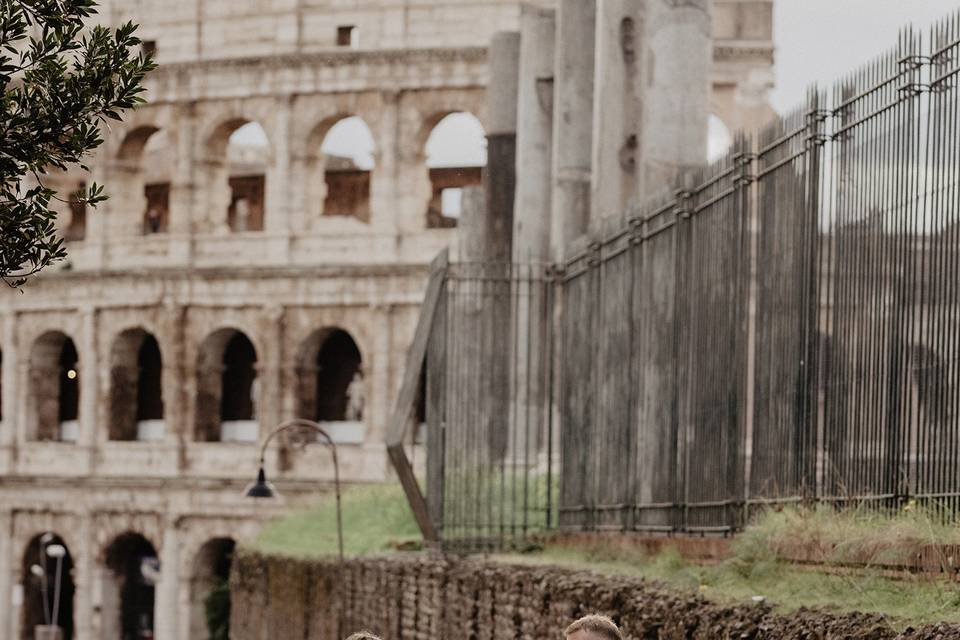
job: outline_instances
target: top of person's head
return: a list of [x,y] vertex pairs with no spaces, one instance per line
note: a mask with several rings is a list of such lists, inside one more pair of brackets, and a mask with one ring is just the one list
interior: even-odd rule
[[577,620],[568,626],[565,631],[565,635],[568,639],[575,634],[581,633],[580,639],[585,640],[623,640],[623,637],[618,627],[609,617],[595,614],[591,614],[583,617]]
[[366,631],[362,631],[351,634],[346,640],[381,640],[378,636]]

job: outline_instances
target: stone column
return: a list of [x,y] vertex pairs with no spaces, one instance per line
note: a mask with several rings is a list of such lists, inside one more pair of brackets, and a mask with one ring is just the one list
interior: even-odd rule
[[13,582],[15,561],[14,557],[12,516],[10,511],[1,511],[0,516],[0,636],[7,638],[15,638],[14,620],[11,614],[15,611],[19,611],[18,607],[13,607]]
[[168,217],[168,231],[171,243],[171,251],[178,260],[190,261],[192,257],[192,243],[190,237],[193,233],[193,220],[204,220],[208,212],[202,211],[196,197],[195,171],[201,166],[198,160],[199,154],[205,153],[205,147],[196,141],[197,131],[195,108],[194,104],[190,103],[179,107],[173,136],[176,148],[175,163],[171,176]]
[[257,413],[254,417],[259,423],[259,434],[261,438],[280,423],[281,407],[280,368],[283,359],[283,341],[285,322],[285,311],[283,307],[267,307],[262,310],[261,333],[264,338],[264,353],[258,355],[257,371],[259,390]]
[[99,599],[95,599],[94,583],[98,575],[97,569],[96,558],[100,550],[96,548],[93,521],[93,515],[88,511],[81,511],[80,516],[80,535],[76,537],[81,547],[74,549],[70,549],[74,562],[74,578],[76,589],[74,607],[75,640],[95,640],[93,613],[94,603],[99,604]]
[[101,427],[99,406],[102,401],[98,377],[100,373],[97,334],[97,310],[94,306],[80,309],[81,321],[81,333],[78,347],[80,378],[80,393],[78,413],[80,431],[78,445],[87,449],[89,454],[88,461],[89,469],[93,469],[97,445],[97,432]]
[[464,187],[462,195],[462,209],[457,228],[457,238],[458,242],[457,255],[460,262],[482,262],[490,259],[490,247],[488,247],[486,219],[487,215],[485,191],[481,186]]
[[590,202],[590,230],[600,230],[603,218],[622,214],[627,205],[640,190],[640,173],[639,164],[642,112],[646,98],[642,78],[644,45],[643,39],[647,0],[597,0],[596,13],[594,93],[593,98],[592,168]]
[[17,400],[19,350],[16,334],[17,317],[15,312],[10,311],[4,314],[2,327],[3,337],[2,370],[0,374],[2,378],[0,405],[2,409],[2,422],[0,422],[0,474],[5,474],[9,472],[13,457],[13,450],[16,446],[17,404]]
[[[290,236],[291,206],[291,192],[300,185],[291,184],[292,126],[292,96],[276,98],[276,109],[272,144],[272,156],[266,171],[265,205],[264,212],[264,230],[273,235]],[[286,262],[287,256],[277,256],[282,262]]]
[[538,262],[549,258],[550,238],[553,96],[554,51],[555,47],[555,14],[553,10],[524,5],[521,12],[521,31],[517,118],[516,186],[513,253],[516,260],[522,262]]
[[493,36],[489,51],[489,82],[487,90],[488,118],[487,146],[488,158],[484,179],[486,194],[486,214],[483,224],[483,236],[489,248],[484,254],[492,261],[507,262],[512,256],[514,217],[514,200],[516,196],[516,144],[520,41],[520,34],[516,32],[500,32]]
[[552,203],[553,207],[551,235],[552,253],[555,260],[560,260],[571,242],[588,231],[590,214],[591,162],[593,126],[594,72],[594,47],[596,27],[596,0],[560,0],[558,7],[557,40],[564,45],[557,47],[554,84],[553,175]]
[[[509,380],[512,388],[511,417],[507,421],[510,429],[504,430],[491,425],[491,449],[494,456],[505,454],[511,463],[521,465],[531,462],[529,454],[535,454],[536,440],[544,414],[544,360],[541,356],[546,333],[539,310],[545,299],[538,280],[543,264],[551,260],[551,218],[554,54],[556,30],[555,11],[524,6],[521,17],[521,51],[519,75],[517,126],[517,190],[515,202],[514,239],[513,255],[516,263],[510,273],[514,326],[512,380],[506,372],[502,377]],[[494,378],[490,393],[496,398],[500,382]],[[501,435],[506,435],[506,441],[498,440]]]
[[645,65],[648,76],[642,144],[642,197],[670,187],[684,170],[704,164],[707,152],[707,129],[710,107],[712,44],[709,0],[687,0],[683,3],[672,0],[648,0],[648,13],[645,43],[648,48],[649,65]]
[[[376,145],[374,154],[375,164],[371,176],[370,205],[371,209],[370,224],[380,232],[394,233],[423,228],[420,206],[411,206],[408,192],[409,184],[403,174],[411,165],[404,156],[416,157],[419,150],[400,150],[401,122],[400,112],[402,93],[397,90],[385,90],[380,93],[382,103],[380,116],[377,121],[368,123],[372,128]],[[401,212],[412,212],[413,218],[402,216]]]
[[179,571],[180,563],[179,556],[180,536],[175,520],[166,522],[160,554],[160,578],[155,590],[154,626],[156,640],[178,640],[179,630],[178,617],[179,613],[178,600]]

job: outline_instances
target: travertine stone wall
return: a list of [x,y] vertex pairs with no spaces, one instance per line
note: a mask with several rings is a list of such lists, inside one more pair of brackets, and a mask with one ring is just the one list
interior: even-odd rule
[[[198,355],[208,335],[227,328],[242,329],[256,349],[261,398],[259,435],[295,412],[303,346],[318,331],[338,326],[351,334],[361,352],[367,389],[362,441],[341,446],[342,477],[351,482],[383,481],[391,476],[381,439],[417,320],[429,260],[454,243],[456,230],[427,228],[426,213],[432,194],[424,147],[432,129],[449,112],[468,111],[487,127],[488,44],[493,33],[520,29],[520,0],[243,0],[101,0],[102,17],[114,25],[130,18],[142,24],[141,37],[155,44],[160,67],[147,79],[149,103],[104,132],[105,142],[91,162],[92,171],[50,176],[52,186],[73,191],[81,181],[105,184],[112,198],[86,214],[85,239],[68,242],[69,260],[31,283],[24,294],[0,289],[0,603],[0,638],[22,638],[20,592],[24,552],[33,537],[48,530],[64,538],[74,562],[76,640],[99,640],[114,624],[103,608],[103,551],[120,533],[142,533],[159,552],[161,565],[155,612],[157,640],[200,640],[190,626],[198,611],[190,580],[200,571],[198,550],[213,537],[244,538],[254,534],[263,518],[315,499],[332,478],[328,452],[315,444],[292,456],[288,467],[271,451],[267,462],[286,499],[272,510],[255,509],[239,496],[256,465],[256,444],[196,440]],[[713,99],[717,112],[731,128],[764,112],[772,62],[769,0],[715,0]],[[112,440],[113,359],[121,335],[129,329],[151,333],[161,352],[165,438],[152,442]],[[366,121],[375,144],[369,221],[322,215],[324,158],[319,150],[325,135],[340,118],[355,115]],[[77,443],[36,441],[34,430],[41,369],[29,366],[38,337],[56,331],[72,339],[79,357],[80,390]],[[269,145],[252,158],[264,163],[263,231],[231,232],[227,224],[230,170],[239,160],[226,150],[230,133],[249,121],[261,124]],[[144,236],[145,185],[169,182],[167,232]],[[336,46],[338,27],[357,26],[357,47]],[[65,206],[60,223],[67,229],[73,216]],[[557,3],[545,0],[531,5],[550,9]]]
[[874,640],[960,638],[960,626],[934,625],[897,634],[882,616],[858,614],[840,615],[805,611],[789,616],[774,615],[767,605],[727,606],[712,604],[697,596],[679,593],[641,579],[546,567],[417,556],[348,560],[342,567],[334,560],[298,560],[243,553],[231,578],[232,613],[231,636],[235,640],[270,640],[282,638],[309,638],[313,640],[340,640],[356,630],[367,629],[388,640],[516,640],[560,638],[566,625],[588,612],[610,615],[620,626],[628,640],[788,640],[866,638]]

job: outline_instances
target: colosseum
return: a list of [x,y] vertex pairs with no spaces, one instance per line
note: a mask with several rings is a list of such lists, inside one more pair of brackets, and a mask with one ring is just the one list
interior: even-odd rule
[[[40,551],[52,543],[63,545],[64,590],[56,609],[64,640],[207,639],[202,602],[214,581],[226,573],[234,541],[255,536],[261,521],[313,500],[331,486],[332,474],[328,449],[313,443],[280,457],[272,448],[266,460],[284,499],[266,507],[241,496],[256,470],[259,439],[282,420],[301,416],[323,422],[339,445],[342,478],[351,483],[383,482],[391,473],[383,442],[388,415],[417,319],[429,262],[441,249],[454,246],[462,189],[480,182],[485,159],[487,46],[495,32],[517,30],[524,4],[515,0],[103,0],[100,19],[113,25],[132,18],[160,66],[148,79],[148,103],[108,131],[89,172],[57,175],[55,185],[65,194],[92,180],[105,185],[112,198],[93,210],[74,200],[64,205],[60,221],[70,258],[17,291],[0,294],[2,366],[0,458],[0,602],[0,638],[29,640],[45,616],[36,564],[52,562]],[[713,115],[730,130],[757,125],[771,114],[767,96],[772,84],[772,0],[714,0]]]

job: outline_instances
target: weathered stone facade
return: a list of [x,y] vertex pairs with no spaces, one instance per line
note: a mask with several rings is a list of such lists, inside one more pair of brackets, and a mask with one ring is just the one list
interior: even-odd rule
[[[52,177],[65,191],[92,180],[106,185],[112,199],[92,211],[64,204],[63,229],[70,239],[68,263],[37,278],[24,291],[0,294],[0,345],[3,355],[0,436],[0,603],[0,638],[30,638],[40,591],[29,575],[38,536],[52,531],[70,552],[73,585],[71,637],[82,640],[119,638],[131,579],[123,553],[159,558],[152,625],[159,640],[206,638],[201,603],[217,541],[253,536],[263,518],[308,501],[333,478],[327,450],[310,444],[282,466],[273,450],[266,461],[285,498],[276,505],[255,507],[240,495],[256,468],[256,439],[284,419],[309,414],[324,374],[324,344],[340,328],[354,344],[365,391],[361,420],[331,420],[340,441],[341,476],[350,482],[381,482],[390,472],[381,441],[416,320],[429,259],[452,243],[456,230],[428,224],[436,197],[424,151],[430,132],[448,113],[469,112],[486,125],[487,44],[495,31],[519,29],[520,4],[517,0],[326,3],[311,1],[114,0],[102,4],[109,21],[136,20],[162,66],[147,80],[149,103],[109,130],[89,174]],[[767,117],[772,56],[770,0],[715,0],[714,110],[731,128]],[[319,151],[327,133],[347,115],[363,118],[375,143],[369,179],[369,219],[325,212],[333,162]],[[258,122],[270,143],[255,162],[227,151],[231,134],[248,122]],[[336,377],[330,388],[346,394],[344,376]]]

